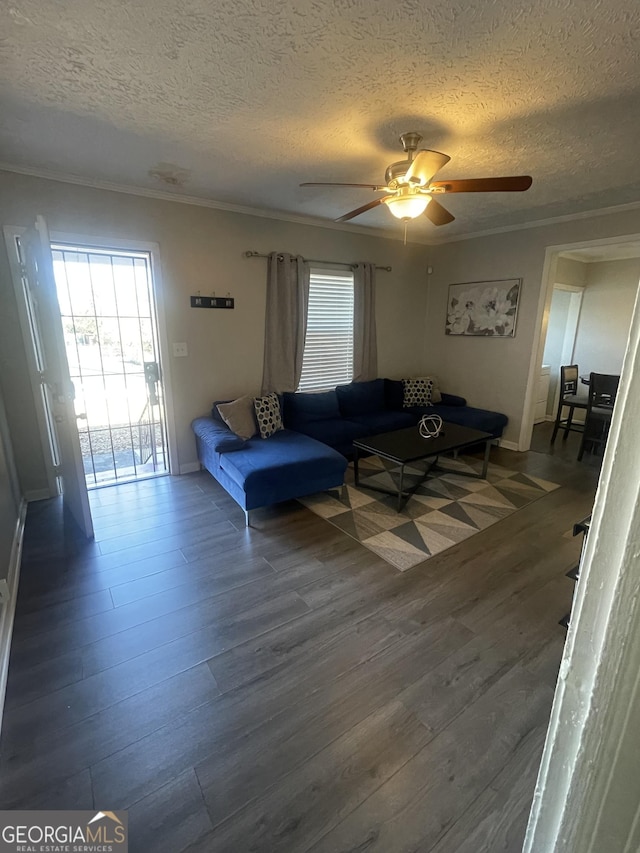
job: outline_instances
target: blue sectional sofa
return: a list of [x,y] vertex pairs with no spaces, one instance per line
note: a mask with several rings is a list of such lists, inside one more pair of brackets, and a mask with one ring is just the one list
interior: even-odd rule
[[428,407],[403,408],[403,383],[399,380],[377,379],[370,381],[339,386],[333,391],[314,393],[285,393],[280,397],[284,428],[266,439],[257,436],[245,441],[234,434],[220,417],[214,404],[211,417],[198,418],[192,423],[199,461],[242,507],[249,524],[249,510],[341,486],[354,439],[415,425],[423,414],[437,412],[446,421],[475,428],[499,438],[507,422],[506,415],[467,406],[463,398],[443,393],[441,402]]

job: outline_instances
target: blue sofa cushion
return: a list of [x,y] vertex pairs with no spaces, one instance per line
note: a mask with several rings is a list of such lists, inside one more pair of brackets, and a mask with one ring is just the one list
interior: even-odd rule
[[211,449],[218,453],[224,453],[239,450],[245,446],[246,441],[232,432],[223,422],[221,419],[215,421],[209,418],[198,418],[191,424],[195,431],[197,423],[199,433],[207,442]]
[[355,382],[335,387],[341,415],[345,418],[384,411],[386,407],[384,379],[377,379],[365,382]]
[[401,412],[391,411],[383,411],[351,418],[351,421],[366,427],[369,435],[388,432],[417,424],[418,417],[413,413],[407,410]]
[[441,404],[445,406],[466,406],[466,399],[459,396],[441,392]]
[[265,439],[257,437],[249,440],[241,452],[220,457],[220,467],[233,480],[247,492],[252,491],[254,501],[257,489],[266,504],[270,503],[272,494],[278,494],[284,490],[292,496],[308,494],[314,490],[314,481],[321,474],[325,476],[335,474],[336,482],[341,482],[346,466],[346,459],[325,445],[295,431],[282,429]]
[[304,426],[313,423],[334,420],[339,420],[341,416],[335,389],[325,392],[310,393],[296,392],[284,392],[283,397],[283,418],[285,427],[296,431],[305,432]]
[[384,387],[386,407],[391,410],[398,411],[403,409],[404,389],[402,380],[384,379]]
[[326,444],[347,456],[351,454],[353,440],[371,434],[368,428],[362,424],[340,418],[336,419],[326,420],[306,423],[299,431]]
[[494,437],[500,437],[508,421],[508,417],[504,414],[465,406],[453,406],[437,404],[424,410],[423,413],[432,413],[436,412],[446,421],[490,433]]

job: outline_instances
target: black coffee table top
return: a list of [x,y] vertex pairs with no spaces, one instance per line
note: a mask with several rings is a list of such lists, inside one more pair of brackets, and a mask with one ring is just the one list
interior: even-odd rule
[[442,431],[437,438],[424,439],[420,436],[418,425],[394,431],[353,440],[354,446],[359,449],[376,454],[395,462],[402,463],[437,455],[494,439],[491,434],[478,430],[444,421]]

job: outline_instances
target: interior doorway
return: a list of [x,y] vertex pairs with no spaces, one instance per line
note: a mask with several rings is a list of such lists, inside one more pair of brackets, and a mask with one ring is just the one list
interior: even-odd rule
[[[581,375],[587,375],[591,372],[620,373],[623,358],[628,342],[629,324],[638,290],[640,254],[640,235],[625,235],[596,240],[546,247],[535,337],[537,344],[532,348],[528,384],[519,446],[522,450],[531,448],[534,435],[536,396],[535,391],[539,381],[542,365],[547,363],[546,345],[552,304],[558,282],[567,282],[565,259],[575,262],[584,269],[579,280],[564,289],[583,291],[578,317],[571,358],[567,357],[564,363],[578,363]],[[623,277],[604,267],[622,262],[633,269],[625,269]],[[608,281],[604,290],[600,274],[604,271],[615,287],[615,293]],[[555,416],[553,405],[555,394],[549,393],[549,417]],[[564,354],[568,351],[571,334],[567,333],[567,340],[563,337]],[[546,431],[546,424],[537,424],[536,431]],[[546,452],[550,452],[549,442],[545,442]],[[601,272],[594,276],[595,267],[599,267]],[[574,299],[573,310],[577,310],[577,303]],[[541,449],[539,441],[535,449]]]
[[55,279],[70,375],[75,391],[75,409],[87,487],[94,488],[169,474],[165,400],[162,381],[151,259],[149,252],[52,242],[51,246]]

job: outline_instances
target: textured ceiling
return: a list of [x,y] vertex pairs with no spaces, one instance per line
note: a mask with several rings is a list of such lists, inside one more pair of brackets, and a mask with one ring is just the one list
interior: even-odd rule
[[[640,4],[635,0],[545,0],[520,5],[512,0],[232,0],[0,0],[0,161],[18,168],[46,170],[88,179],[170,191],[243,206],[332,219],[375,198],[369,190],[298,188],[302,181],[382,182],[386,165],[403,157],[397,138],[402,131],[417,130],[425,136],[422,145],[449,153],[452,161],[438,174],[438,179],[529,173],[534,185],[526,194],[456,195],[445,198],[457,221],[438,230],[423,217],[409,227],[416,238],[427,241],[540,219],[640,201]],[[383,206],[360,217],[353,223],[399,233],[402,227]]]

